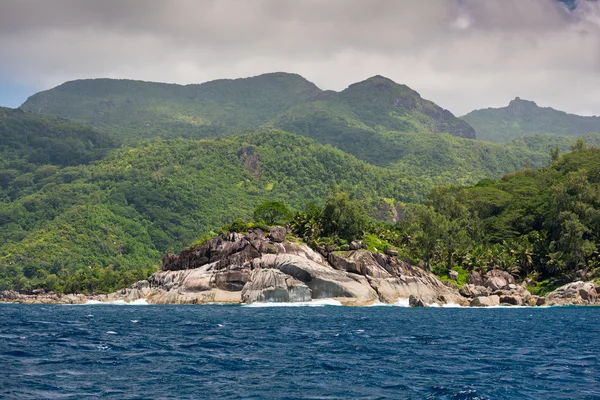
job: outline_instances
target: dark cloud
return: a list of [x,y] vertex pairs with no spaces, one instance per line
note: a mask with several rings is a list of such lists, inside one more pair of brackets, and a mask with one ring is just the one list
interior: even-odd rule
[[46,88],[72,79],[103,76],[183,83],[191,83],[226,77],[240,77],[280,70],[299,73],[326,89],[341,89],[351,83],[380,73],[408,85],[457,114],[479,107],[503,105],[516,95],[570,111],[600,114],[600,36],[600,7],[598,2],[579,1],[572,9],[555,0],[206,0],[101,1],[72,0],[3,0],[0,4],[0,80]]

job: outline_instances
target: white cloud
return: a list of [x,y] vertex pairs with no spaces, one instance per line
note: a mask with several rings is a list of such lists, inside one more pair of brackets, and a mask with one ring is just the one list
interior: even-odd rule
[[275,71],[297,72],[324,89],[339,90],[354,82],[379,74],[408,85],[426,97],[459,115],[476,108],[506,105],[514,96],[535,100],[539,104],[569,111],[600,114],[600,2],[582,1],[573,12],[554,0],[327,0],[208,0],[200,2],[189,0],[120,1],[52,0],[4,0],[0,5],[0,80],[31,85],[44,89],[72,79],[98,77],[126,78],[179,83],[197,83],[213,79],[242,77]]

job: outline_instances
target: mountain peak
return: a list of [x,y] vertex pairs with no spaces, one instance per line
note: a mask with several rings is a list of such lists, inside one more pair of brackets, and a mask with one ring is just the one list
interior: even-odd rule
[[519,97],[515,97],[509,104],[506,109],[509,114],[516,115],[527,113],[538,108],[537,104],[533,101],[525,100]]

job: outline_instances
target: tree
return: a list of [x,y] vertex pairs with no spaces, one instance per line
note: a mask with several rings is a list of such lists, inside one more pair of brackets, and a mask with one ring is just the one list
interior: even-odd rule
[[571,150],[574,151],[582,151],[586,149],[586,144],[584,140],[580,138],[571,146]]
[[420,257],[424,258],[428,266],[437,247],[438,248],[448,229],[448,222],[447,218],[436,212],[431,206],[416,205],[407,208],[405,222],[407,231],[411,239],[411,247],[418,253]]
[[354,240],[363,236],[368,224],[368,219],[363,202],[355,198],[348,193],[343,191],[335,190],[329,197],[326,202],[323,212],[322,218],[323,232],[325,235],[336,236],[348,240]]
[[291,218],[292,214],[290,210],[285,203],[278,201],[272,201],[263,203],[256,207],[253,214],[254,220],[258,222],[262,221],[269,225],[281,225],[287,222]]
[[558,160],[560,156],[560,147],[556,146],[556,147],[550,149],[550,153],[551,159],[553,163],[557,161],[559,161]]

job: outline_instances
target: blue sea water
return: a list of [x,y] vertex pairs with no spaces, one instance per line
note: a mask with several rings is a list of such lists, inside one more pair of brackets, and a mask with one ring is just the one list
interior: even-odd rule
[[0,398],[11,399],[169,399],[298,399],[600,399],[600,308],[527,308],[463,309],[380,307],[247,307],[233,306],[13,305],[0,305]]

